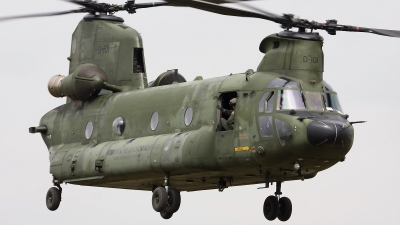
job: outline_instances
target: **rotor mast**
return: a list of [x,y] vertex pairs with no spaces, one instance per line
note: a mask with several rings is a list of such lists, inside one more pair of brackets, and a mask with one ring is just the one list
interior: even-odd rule
[[260,44],[259,50],[265,54],[256,71],[269,71],[279,73],[283,75],[299,79],[308,80],[312,83],[320,83],[323,79],[324,55],[322,50],[323,38],[317,33],[307,33],[299,32],[283,31],[279,33],[267,36]]

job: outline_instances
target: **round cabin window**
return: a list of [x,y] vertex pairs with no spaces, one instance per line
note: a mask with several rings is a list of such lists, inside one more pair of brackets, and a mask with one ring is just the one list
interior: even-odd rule
[[185,125],[188,126],[191,124],[193,117],[193,111],[192,107],[189,106],[186,110],[185,112],[184,119]]
[[86,126],[85,131],[85,135],[86,139],[90,139],[92,135],[93,131],[93,123],[90,121],[89,121]]
[[156,129],[158,125],[159,117],[158,112],[154,112],[151,118],[150,124],[151,130],[154,130],[152,131],[156,130]]
[[119,117],[115,119],[112,125],[113,130],[116,134],[120,136],[124,133],[125,125],[125,119],[123,117]]

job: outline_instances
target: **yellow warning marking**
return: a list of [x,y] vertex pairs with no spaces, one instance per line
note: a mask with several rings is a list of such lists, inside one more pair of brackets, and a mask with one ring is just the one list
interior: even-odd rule
[[245,147],[237,147],[236,146],[235,151],[248,151],[249,149],[249,147],[247,146],[243,146]]

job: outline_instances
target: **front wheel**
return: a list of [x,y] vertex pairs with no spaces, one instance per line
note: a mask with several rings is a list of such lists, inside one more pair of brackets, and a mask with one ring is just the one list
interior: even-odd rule
[[282,221],[286,221],[291,217],[292,209],[292,204],[290,199],[286,197],[283,197],[279,199],[279,210],[278,219]]
[[152,199],[152,203],[153,209],[157,212],[161,212],[165,210],[167,205],[168,196],[166,191],[165,188],[161,187],[157,187],[153,192]]
[[46,205],[49,210],[54,211],[59,207],[61,200],[61,194],[60,190],[54,187],[53,187],[49,189],[46,195]]
[[278,217],[279,209],[279,203],[277,197],[270,195],[272,196],[267,197],[265,201],[264,200],[263,212],[266,219],[271,221],[276,219],[277,215]]

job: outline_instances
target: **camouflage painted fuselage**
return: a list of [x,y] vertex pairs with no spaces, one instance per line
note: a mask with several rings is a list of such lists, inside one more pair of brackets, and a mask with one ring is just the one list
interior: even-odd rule
[[[119,22],[93,20],[81,22],[73,36],[70,74],[81,64],[92,63],[103,69],[107,75],[109,83],[122,86],[124,91],[117,93],[108,93],[95,96],[86,101],[71,101],[47,113],[39,122],[48,128],[42,136],[50,152],[50,172],[59,181],[73,184],[130,189],[149,190],[162,185],[165,171],[171,175],[171,186],[182,191],[215,189],[220,178],[232,181],[231,186],[261,183],[265,182],[264,175],[270,174],[272,182],[312,178],[319,172],[343,160],[353,143],[353,128],[342,113],[331,109],[325,104],[322,108],[314,107],[306,93],[317,93],[325,97],[327,90],[322,79],[323,67],[322,41],[296,39],[272,35],[263,40],[259,50],[266,53],[257,70],[221,77],[160,86],[148,87],[145,70],[135,69],[135,48],[142,48],[141,38],[137,32]],[[221,115],[216,107],[224,93],[236,93],[238,98],[235,113],[234,130],[216,131]],[[295,91],[302,94],[305,108],[283,108],[281,98],[286,90]],[[120,135],[113,129],[113,123],[120,116],[125,120],[124,132]],[[295,86],[272,86],[273,81],[282,78],[293,81]],[[158,113],[156,128],[151,127],[152,114]],[[186,113],[189,106],[193,111],[192,119],[188,119]],[[269,101],[267,106],[266,93],[275,93]],[[293,166],[296,162],[302,166],[299,172]],[[88,125],[90,121],[93,127],[88,138]]]

